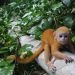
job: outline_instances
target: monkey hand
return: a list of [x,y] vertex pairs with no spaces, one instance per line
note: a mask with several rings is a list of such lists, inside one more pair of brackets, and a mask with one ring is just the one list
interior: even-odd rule
[[50,62],[51,61],[47,62],[48,67],[49,66],[51,73],[55,73],[56,72],[56,68],[53,64],[56,59],[54,59],[54,60]]
[[55,73],[56,71],[56,67],[52,64],[51,63],[50,69],[51,73]]
[[65,59],[65,63],[69,62],[69,63],[75,60],[70,57],[68,57]]

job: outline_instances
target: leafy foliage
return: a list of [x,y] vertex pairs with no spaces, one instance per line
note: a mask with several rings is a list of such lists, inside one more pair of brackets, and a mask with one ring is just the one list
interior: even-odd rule
[[0,74],[3,75],[11,75],[14,67],[14,64],[10,65],[8,65],[2,68],[0,68]]
[[[75,28],[75,16],[74,18],[75,12],[75,1],[73,0],[56,0],[58,1],[54,0],[39,0],[41,1],[35,0],[19,0],[21,1],[15,0],[8,0],[8,5],[4,5],[0,7],[0,48],[1,46],[0,50],[0,65],[2,65],[0,69],[1,69],[0,72],[3,75],[3,73],[7,72],[7,74],[5,75],[12,74],[10,73],[14,68],[14,64],[11,64],[12,62],[10,64],[10,65],[2,61],[1,60],[5,60],[5,59],[8,55],[15,54],[16,49],[18,46],[19,51],[19,54],[24,51],[30,51],[28,52],[28,56],[29,56],[33,53],[30,52],[31,49],[27,49],[27,47],[33,47],[30,45],[24,45],[21,49],[20,47],[20,46],[21,45],[17,46],[18,42],[18,38],[21,36],[19,36],[15,38],[14,38],[16,34],[17,33],[19,33],[23,35],[28,34],[28,35],[32,35],[36,40],[41,38],[42,33],[47,29],[51,28],[51,29],[55,30],[59,27],[64,26],[68,27],[73,32],[73,36],[72,40],[75,44],[75,30],[74,32]],[[20,26],[22,30],[22,31],[17,32],[13,30],[12,27],[13,26],[15,26],[13,25]],[[33,68],[32,69],[28,71],[28,69],[25,69],[31,66],[29,65],[30,66],[26,65],[28,66],[25,65],[26,68],[24,69],[27,70],[29,74]],[[17,68],[17,73],[18,71],[19,75],[22,75],[23,73],[19,73],[18,69]]]
[[21,55],[21,53],[27,51],[27,57],[30,57],[32,54],[32,52],[30,51],[33,47],[33,45],[28,44],[24,44],[26,45],[22,46],[18,52],[19,55]]
[[[15,65],[10,63],[14,62],[12,61],[14,60],[6,61],[2,61],[2,59],[0,59],[0,74],[3,75],[11,75]],[[10,64],[11,64],[11,65],[10,66]]]

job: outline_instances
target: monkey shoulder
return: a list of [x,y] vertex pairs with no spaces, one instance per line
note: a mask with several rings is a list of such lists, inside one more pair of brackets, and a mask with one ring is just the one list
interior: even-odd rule
[[63,46],[61,44],[54,40],[52,44],[51,45],[51,49],[53,50],[57,50],[61,48]]
[[48,38],[53,37],[53,33],[52,29],[48,29],[44,31],[42,35],[42,39],[44,36],[44,38]]

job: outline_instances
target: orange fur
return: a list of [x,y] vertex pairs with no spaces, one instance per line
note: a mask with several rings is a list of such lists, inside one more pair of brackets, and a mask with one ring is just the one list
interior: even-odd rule
[[[51,54],[56,57],[61,58],[61,59],[66,59],[68,57],[64,54],[63,53],[59,52],[59,49],[61,46],[64,46],[57,41],[57,36],[61,30],[61,32],[66,32],[66,33],[69,33],[69,36],[70,36],[69,40],[67,41],[67,44],[64,45],[69,45],[70,46],[70,45],[73,45],[71,44],[71,31],[68,28],[63,26],[63,27],[61,27],[56,30],[56,33],[53,35],[54,31],[52,31],[52,29],[49,29],[45,31],[44,33],[42,34],[42,37],[41,37],[41,43],[42,43],[42,45],[39,50],[35,52],[32,56],[29,57],[29,58],[26,58],[26,59],[17,58],[17,60],[20,63],[24,64],[24,63],[28,63],[30,62],[34,59],[43,51],[43,48],[45,50],[45,62],[46,62],[46,64],[49,66],[51,65],[51,63],[49,65],[47,63],[50,61],[50,48],[51,48]],[[9,56],[9,57],[7,57],[7,60],[10,60],[10,59],[15,59],[15,56]],[[75,52],[73,46],[71,48]],[[54,38],[54,35],[55,35],[55,38]],[[56,39],[55,38],[56,38]]]

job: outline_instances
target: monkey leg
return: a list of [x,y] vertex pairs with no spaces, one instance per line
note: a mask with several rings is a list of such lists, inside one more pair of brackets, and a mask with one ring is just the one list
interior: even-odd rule
[[47,65],[50,69],[50,70],[53,74],[54,72],[55,74],[56,68],[53,64],[55,60],[51,62],[50,61],[50,46],[47,44],[44,45],[45,55],[45,61]]

